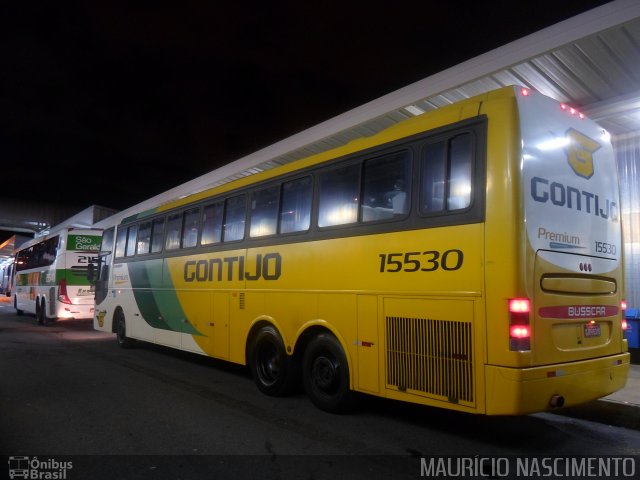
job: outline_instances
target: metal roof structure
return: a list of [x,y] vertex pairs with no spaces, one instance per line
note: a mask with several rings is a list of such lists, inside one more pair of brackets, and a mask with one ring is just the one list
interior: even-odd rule
[[98,227],[107,227],[130,215],[188,195],[343,145],[357,138],[369,136],[407,118],[501,87],[514,84],[529,87],[578,109],[614,135],[632,134],[640,131],[640,0],[615,0],[493,50],[421,80],[333,118],[143,202],[97,224]]

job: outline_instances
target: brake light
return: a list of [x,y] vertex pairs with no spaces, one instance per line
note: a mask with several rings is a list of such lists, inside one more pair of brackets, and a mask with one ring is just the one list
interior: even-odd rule
[[58,299],[61,303],[70,304],[72,303],[68,296],[67,291],[67,284],[66,279],[62,278],[59,282],[58,287]]
[[529,299],[524,298],[509,299],[508,305],[509,311],[509,347],[511,351],[530,351],[530,343],[531,331],[529,319],[529,314],[531,310],[531,304]]

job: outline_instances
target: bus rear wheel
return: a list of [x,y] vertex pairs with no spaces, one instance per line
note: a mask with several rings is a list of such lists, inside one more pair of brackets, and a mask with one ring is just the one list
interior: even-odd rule
[[126,336],[126,321],[124,315],[120,310],[116,315],[114,320],[116,324],[116,338],[118,345],[122,348],[130,348],[134,345],[134,340]]
[[46,302],[43,298],[39,303],[39,307],[36,310],[37,323],[45,326],[48,324],[48,320],[46,314]]
[[350,382],[349,369],[345,353],[336,337],[329,333],[321,333],[312,339],[306,348],[303,359],[303,383],[307,394],[315,405],[320,409],[332,413],[343,413],[352,409],[354,401],[353,393],[350,389]]
[[263,327],[255,334],[251,343],[249,357],[249,366],[254,380],[259,390],[266,395],[275,396],[285,396],[293,390],[297,382],[298,377],[295,359],[286,353],[283,340],[275,328],[270,325]]

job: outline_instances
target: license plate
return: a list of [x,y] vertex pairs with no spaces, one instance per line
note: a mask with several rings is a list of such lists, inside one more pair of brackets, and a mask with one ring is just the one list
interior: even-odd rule
[[593,337],[599,337],[601,334],[601,329],[600,324],[596,323],[597,324],[588,324],[584,325],[584,336],[588,338]]

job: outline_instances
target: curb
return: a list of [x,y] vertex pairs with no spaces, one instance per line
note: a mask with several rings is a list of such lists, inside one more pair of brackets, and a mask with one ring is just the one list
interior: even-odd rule
[[629,429],[640,430],[640,405],[638,405],[610,400],[599,399],[580,406],[568,407],[551,413],[570,417],[577,418]]

